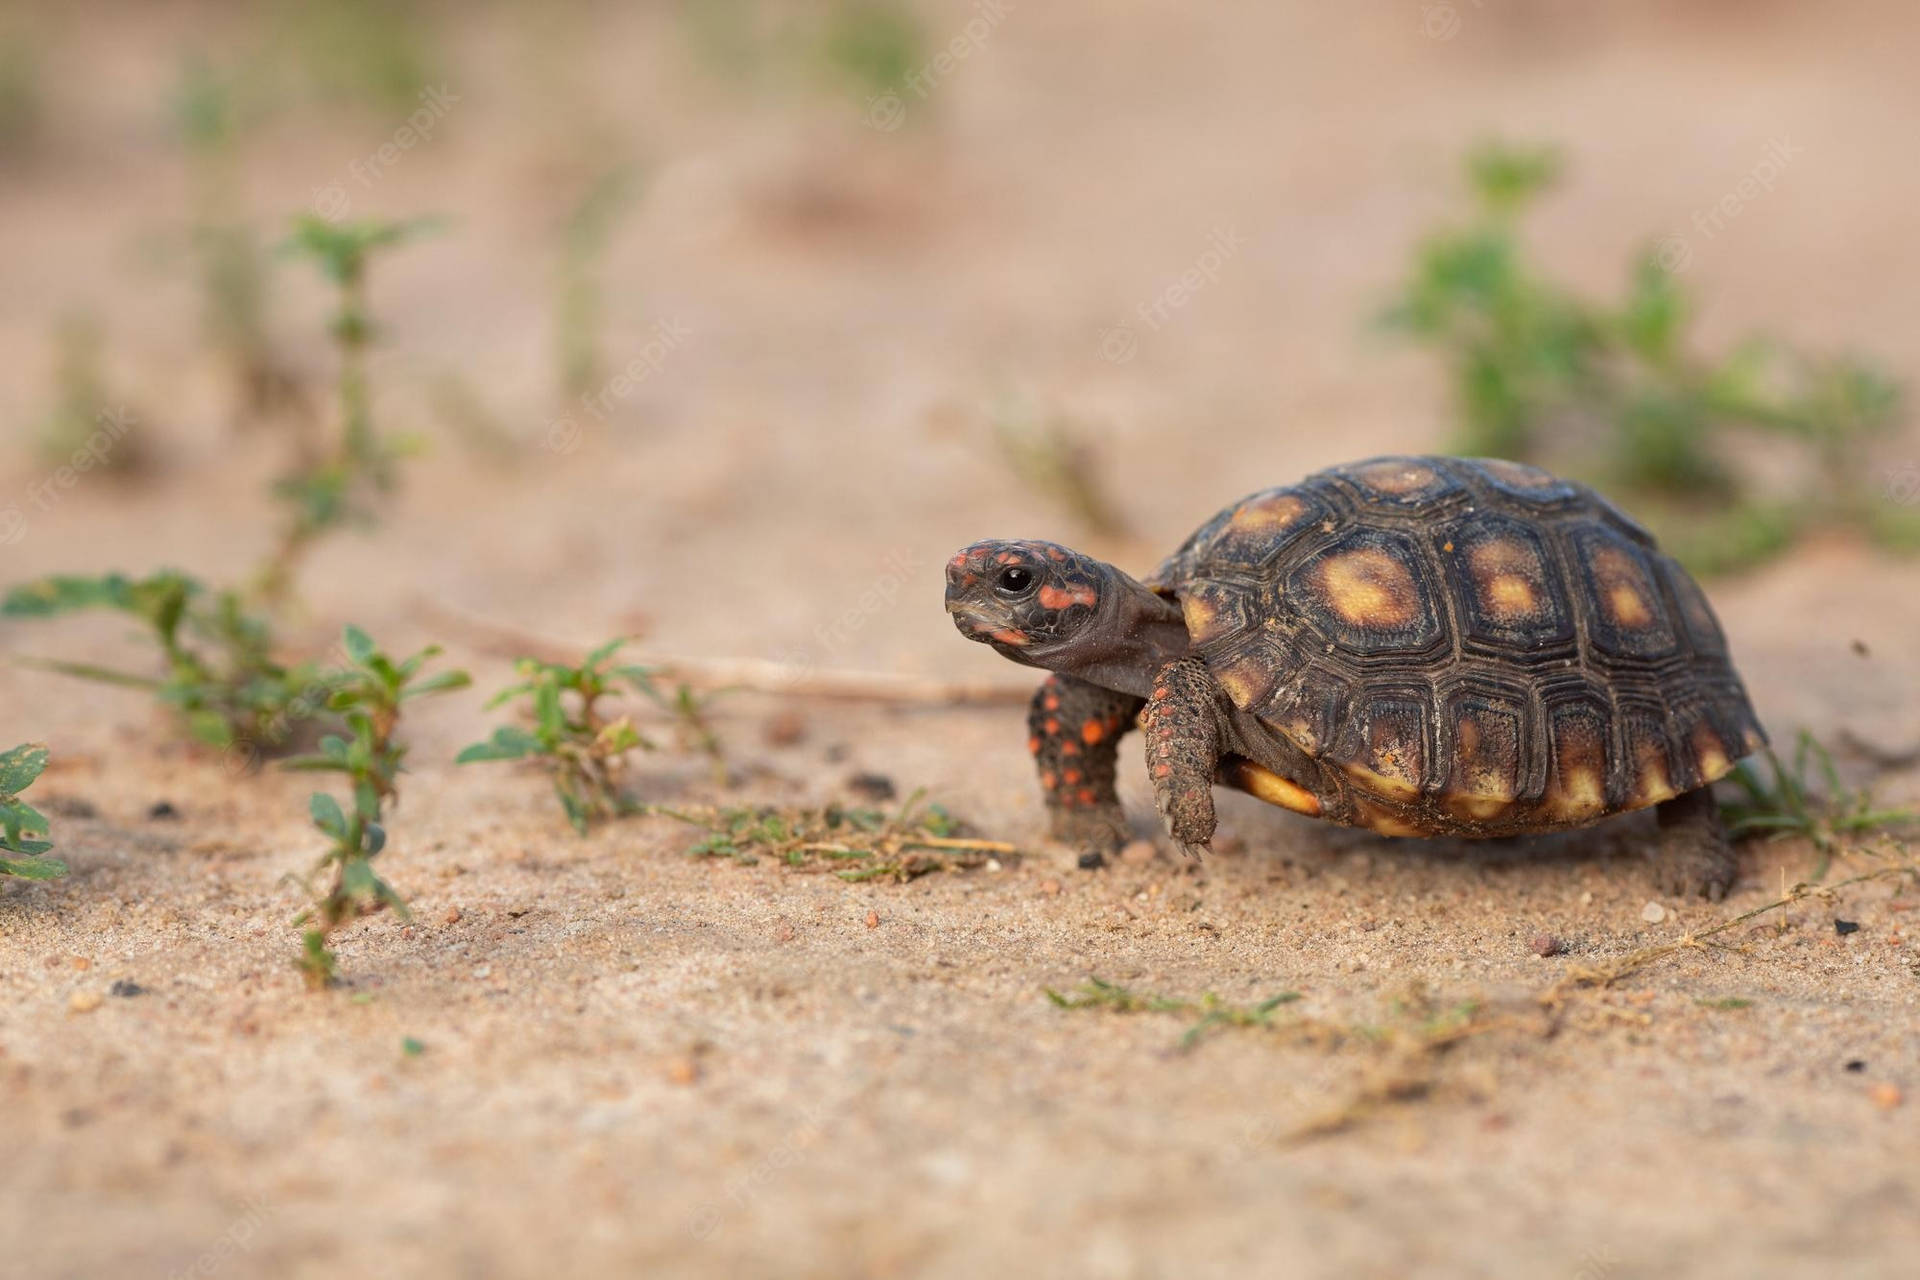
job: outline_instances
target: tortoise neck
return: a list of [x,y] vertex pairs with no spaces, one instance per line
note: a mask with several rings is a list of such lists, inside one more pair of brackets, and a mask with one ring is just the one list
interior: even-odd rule
[[1186,655],[1190,640],[1180,608],[1121,571],[1108,566],[1109,581],[1102,586],[1100,611],[1093,625],[1072,644],[1071,662],[1055,668],[1113,690],[1144,697],[1151,691],[1154,677],[1161,667]]

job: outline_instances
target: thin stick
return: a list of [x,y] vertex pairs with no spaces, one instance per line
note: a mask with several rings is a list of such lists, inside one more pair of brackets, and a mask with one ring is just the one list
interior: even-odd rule
[[[727,689],[782,696],[937,707],[1026,704],[1032,697],[1032,688],[1003,682],[943,681],[899,673],[817,668],[810,665],[744,658],[696,658],[659,654],[636,654],[626,660],[651,669],[660,676],[703,690]],[[480,651],[506,657],[532,657],[546,662],[578,662],[582,651],[557,642],[480,619],[462,616],[436,603],[422,601],[418,607],[439,627],[467,633],[470,644]]]

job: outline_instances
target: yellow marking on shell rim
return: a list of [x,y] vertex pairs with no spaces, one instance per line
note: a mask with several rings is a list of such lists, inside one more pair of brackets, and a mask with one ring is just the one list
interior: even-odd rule
[[1717,780],[1731,771],[1732,763],[1720,738],[1709,726],[1702,724],[1695,727],[1690,739],[1703,783]]
[[1743,744],[1745,753],[1750,755],[1763,750],[1766,744],[1763,736],[1756,726],[1749,725],[1743,734]]
[[[1346,766],[1346,771],[1356,786],[1363,790],[1385,798],[1406,801],[1411,801],[1419,796],[1419,788],[1416,783],[1395,773],[1384,772],[1358,764]],[[1398,760],[1388,760],[1387,767],[1397,770],[1404,767]]]
[[1456,725],[1456,752],[1462,783],[1458,790],[1446,798],[1448,806],[1461,815],[1478,820],[1491,819],[1507,810],[1515,798],[1510,773],[1479,759],[1482,735],[1479,723],[1470,716],[1461,716]]
[[1321,802],[1311,792],[1257,764],[1242,760],[1231,769],[1230,780],[1232,785],[1267,803],[1312,817],[1319,817],[1322,812]]
[[1404,628],[1415,620],[1418,608],[1416,588],[1410,571],[1398,558],[1378,548],[1362,548],[1330,555],[1319,564],[1317,577],[1328,601],[1345,620],[1357,626],[1388,629]]
[[1381,835],[1401,837],[1420,837],[1431,833],[1426,830],[1414,825],[1399,815],[1384,808],[1359,799],[1356,803],[1356,824]]
[[1250,499],[1237,508],[1229,520],[1229,526],[1236,532],[1251,534],[1267,534],[1281,530],[1297,522],[1307,511],[1306,503],[1298,496],[1290,493],[1277,493]]
[[1561,774],[1559,791],[1554,808],[1564,816],[1597,815],[1605,808],[1605,800],[1602,779],[1597,769],[1577,764],[1565,770]]

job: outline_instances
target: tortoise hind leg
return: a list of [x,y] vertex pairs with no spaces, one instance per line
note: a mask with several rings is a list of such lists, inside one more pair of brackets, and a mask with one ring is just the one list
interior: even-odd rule
[[1115,788],[1118,740],[1132,726],[1143,702],[1139,697],[1117,692],[1058,672],[1050,676],[1035,693],[1029,713],[1030,749],[1034,756],[1049,814],[1051,834],[1058,840],[1085,850],[1116,852],[1127,840],[1127,824]]
[[1710,787],[1702,787],[1664,801],[1657,806],[1658,846],[1655,855],[1655,880],[1661,892],[1677,896],[1701,896],[1718,902],[1731,890],[1739,866]]

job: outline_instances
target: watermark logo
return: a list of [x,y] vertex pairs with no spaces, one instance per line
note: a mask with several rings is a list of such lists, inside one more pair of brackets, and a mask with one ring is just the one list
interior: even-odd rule
[[[1907,506],[1920,505],[1920,466],[1908,463],[1892,469],[1887,473],[1884,490],[1889,500],[1898,505]],[[4,513],[0,513],[0,538],[4,538]]]
[[0,507],[0,546],[11,546],[20,542],[26,535],[28,528],[27,517],[16,503],[9,503]]
[[[1012,0],[975,0],[974,14],[937,54],[904,76],[901,87],[923,101],[968,59],[984,47],[1014,7]],[[901,90],[888,90],[869,99],[864,115],[868,124],[879,131],[894,132],[905,122],[907,107]]]
[[1654,258],[1661,268],[1671,274],[1683,273],[1695,259],[1694,236],[1702,243],[1714,240],[1760,196],[1772,191],[1792,160],[1803,150],[1784,136],[1768,141],[1759,159],[1736,185],[1711,204],[1693,211],[1690,218],[1692,237],[1684,232],[1672,232],[1660,238],[1653,248]]
[[906,109],[904,102],[897,93],[889,91],[875,96],[868,101],[866,116],[867,123],[875,129],[885,132],[897,131],[905,121]]
[[1139,336],[1134,326],[1135,319],[1149,331],[1158,333],[1203,290],[1218,280],[1226,264],[1234,258],[1247,241],[1235,228],[1213,230],[1205,248],[1191,266],[1172,279],[1153,297],[1137,304],[1132,318],[1102,329],[1098,337],[1101,356],[1114,364],[1131,361],[1138,352]]
[[[615,406],[632,395],[664,366],[670,355],[686,344],[693,332],[674,317],[655,322],[651,335],[634,357],[595,391],[583,393],[580,398],[581,405],[595,422],[604,422]],[[542,435],[542,445],[551,452],[566,455],[578,450],[584,439],[584,430],[577,417],[569,413],[549,421]]]

